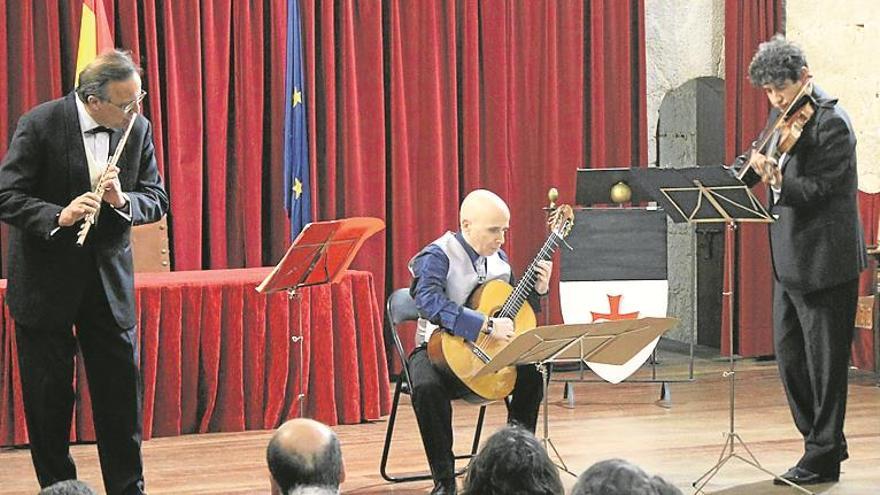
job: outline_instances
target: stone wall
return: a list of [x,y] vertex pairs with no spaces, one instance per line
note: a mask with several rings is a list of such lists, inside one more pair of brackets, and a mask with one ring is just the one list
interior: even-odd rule
[[[712,76],[724,78],[724,0],[647,0],[645,5],[646,27],[646,68],[647,96],[648,162],[650,166],[684,166],[696,163],[670,163],[671,157],[658,158],[658,125],[661,104],[665,96],[690,81],[699,77]],[[667,266],[669,278],[669,293],[668,314],[681,320],[680,324],[668,333],[667,338],[690,343],[695,323],[696,299],[693,286],[694,268],[694,230],[687,224],[677,225],[669,222]],[[674,154],[679,158],[687,154]]]
[[859,186],[862,191],[870,193],[880,193],[880,73],[877,62],[880,53],[880,2],[872,0],[786,0],[786,34],[789,39],[799,44],[804,50],[815,81],[832,95],[838,97],[842,106],[849,114],[858,139]]
[[703,76],[724,77],[724,0],[645,0],[646,29],[646,64],[648,151],[648,164],[657,165],[657,147],[656,134],[660,105],[666,93],[692,79]]

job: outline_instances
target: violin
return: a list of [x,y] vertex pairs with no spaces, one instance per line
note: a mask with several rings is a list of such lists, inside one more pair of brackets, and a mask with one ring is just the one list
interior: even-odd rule
[[[776,120],[763,130],[756,141],[752,143],[750,154],[759,153],[764,154],[774,167],[778,165],[779,158],[784,154],[789,153],[802,135],[803,129],[815,112],[815,108],[809,99],[803,99],[807,92],[811,87],[809,83],[812,76],[805,75],[801,88],[786,109],[778,116]],[[741,181],[751,166],[742,167],[738,177]],[[770,184],[775,186],[775,181]]]

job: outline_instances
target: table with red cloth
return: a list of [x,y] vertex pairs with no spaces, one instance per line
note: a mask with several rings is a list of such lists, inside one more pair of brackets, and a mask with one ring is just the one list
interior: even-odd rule
[[[254,290],[271,268],[136,274],[136,293],[141,366],[144,389],[144,438],[219,431],[227,432],[276,428],[285,419],[297,416],[299,344],[292,343],[301,319],[304,356],[305,415],[330,425],[355,423],[376,419],[390,412],[390,394],[380,314],[371,272],[347,271],[340,282],[302,288],[300,305],[282,292],[263,296]],[[27,444],[27,438],[12,318],[5,303],[6,281],[0,281],[0,410],[0,446]],[[71,437],[75,441],[94,441],[90,401],[82,362],[77,358],[76,383],[77,400]]]

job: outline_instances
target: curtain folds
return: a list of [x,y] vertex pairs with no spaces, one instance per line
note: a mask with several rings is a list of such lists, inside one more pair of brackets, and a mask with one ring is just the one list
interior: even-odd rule
[[[224,270],[146,274],[139,279],[136,289],[141,367],[144,391],[144,439],[185,434],[271,429],[300,413],[296,397],[300,393],[299,362],[302,352],[303,366],[302,391],[305,395],[305,415],[330,425],[351,424],[378,419],[390,412],[391,399],[385,355],[382,340],[381,316],[371,273],[348,270],[339,282],[300,289],[301,301],[291,300],[284,291],[264,296],[252,288],[269,273],[269,269]],[[0,397],[0,446],[27,444],[27,437],[15,347],[14,326],[5,303],[5,282],[0,282]],[[86,376],[81,360],[77,360],[75,415],[71,440],[93,441],[95,437]],[[302,346],[292,342],[290,336],[302,332]]]
[[[735,157],[746,150],[764,127],[769,111],[767,100],[760,88],[753,88],[748,79],[748,65],[759,44],[783,29],[783,2],[779,0],[762,0],[755,2],[741,2],[737,0],[725,0],[725,83],[727,126],[725,141],[725,157],[727,163],[732,163]],[[767,355],[773,354],[772,327],[772,273],[767,226],[759,224],[739,224],[738,229],[735,285],[736,307],[734,352],[744,356]],[[722,314],[721,345],[722,353],[729,353],[729,308],[725,302]],[[766,200],[762,187],[753,191],[762,201]],[[730,283],[725,272],[725,287]]]
[[[457,225],[458,205],[465,192],[480,187],[492,189],[508,201],[514,213],[507,247],[519,274],[545,239],[546,192],[551,186],[559,189],[561,202],[572,202],[577,167],[642,166],[646,163],[644,0],[524,2],[509,0],[459,0],[444,2],[317,0],[301,2],[314,217],[319,220],[353,216],[376,216],[385,220],[389,229],[367,241],[353,266],[374,273],[380,300],[388,289],[409,283],[406,261],[423,245]],[[278,261],[290,242],[283,204],[281,150],[284,90],[286,0],[247,1],[243,0],[102,0],[112,18],[115,43],[132,51],[144,69],[145,114],[153,121],[158,162],[171,196],[170,224],[174,270],[215,269],[272,265]],[[71,91],[81,0],[18,2],[0,0],[0,18],[9,29],[0,38],[0,116],[0,154],[4,154],[18,117],[33,105]]]

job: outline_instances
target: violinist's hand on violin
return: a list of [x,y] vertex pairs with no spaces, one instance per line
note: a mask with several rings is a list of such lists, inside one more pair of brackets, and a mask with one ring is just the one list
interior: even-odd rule
[[781,187],[782,181],[782,175],[775,159],[766,156],[755,151],[750,158],[749,164],[759,175],[764,183],[774,187]]

